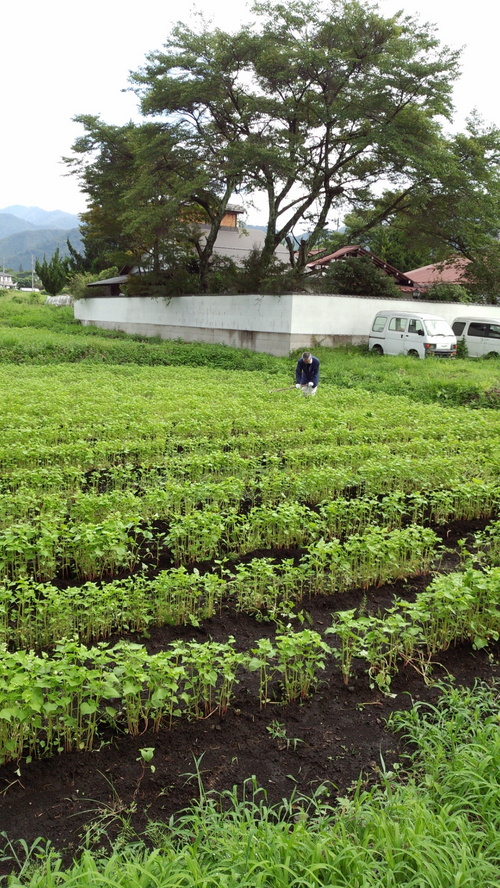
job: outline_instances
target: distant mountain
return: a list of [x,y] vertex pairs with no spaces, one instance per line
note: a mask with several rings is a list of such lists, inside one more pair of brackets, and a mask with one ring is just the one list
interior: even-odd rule
[[71,229],[79,226],[79,219],[78,215],[67,213],[59,210],[47,211],[38,207],[27,207],[19,205],[13,205],[0,210],[0,215],[7,214],[22,220],[30,224],[25,226],[25,230],[33,226],[37,228],[56,229]]
[[16,271],[21,270],[30,270],[35,260],[43,261],[44,254],[48,261],[58,247],[62,256],[68,255],[67,238],[78,252],[84,252],[83,245],[79,228],[66,229],[26,228],[22,231],[14,233],[0,239],[0,266]]
[[29,230],[35,230],[36,226],[31,223],[16,216],[2,211],[0,211],[0,239],[19,232]]

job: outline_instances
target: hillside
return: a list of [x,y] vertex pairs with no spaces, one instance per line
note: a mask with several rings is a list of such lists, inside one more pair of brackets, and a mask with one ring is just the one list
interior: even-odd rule
[[36,230],[37,227],[33,224],[13,214],[1,211],[0,216],[0,240],[14,234],[28,230]]
[[15,271],[32,269],[32,259],[42,261],[44,256],[50,258],[58,246],[62,257],[68,254],[66,239],[69,239],[73,247],[79,251],[83,249],[80,230],[76,227],[69,230],[61,229],[26,229],[0,239],[0,258],[5,267]]
[[71,229],[79,226],[79,219],[78,215],[69,213],[59,210],[48,211],[37,207],[27,207],[20,205],[13,205],[0,210],[0,225],[2,221],[1,217],[5,214],[13,216],[28,224],[24,226],[25,228],[66,229]]
[[19,204],[0,209],[0,260],[5,268],[15,271],[31,269],[33,263],[36,259],[43,261],[44,254],[48,259],[58,247],[62,256],[67,255],[67,237],[76,250],[82,250],[82,243],[79,227],[79,219],[77,215],[58,210],[48,211],[38,207],[26,207]]

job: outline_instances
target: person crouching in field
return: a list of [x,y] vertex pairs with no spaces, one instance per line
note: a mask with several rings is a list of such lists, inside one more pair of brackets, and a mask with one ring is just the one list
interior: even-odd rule
[[316,394],[317,388],[319,381],[319,371],[320,361],[309,352],[305,351],[299,360],[296,367],[296,389],[302,389],[303,394]]

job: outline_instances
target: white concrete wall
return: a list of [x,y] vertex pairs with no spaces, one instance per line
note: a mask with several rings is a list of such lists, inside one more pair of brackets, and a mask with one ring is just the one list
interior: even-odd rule
[[287,355],[292,350],[320,345],[333,346],[348,343],[358,344],[367,341],[374,316],[378,311],[396,307],[402,310],[428,312],[446,318],[450,323],[458,316],[492,317],[500,321],[500,307],[427,302],[412,300],[375,299],[349,296],[308,294],[279,296],[229,295],[182,296],[165,299],[146,297],[92,297],[77,301],[74,307],[75,318],[86,324],[149,336],[226,344],[276,355]]
[[75,305],[75,317],[83,321],[125,323],[140,325],[199,327],[229,329],[234,328],[260,331],[281,332],[290,329],[293,296],[223,295],[196,295],[167,298],[139,297],[92,297],[77,301]]
[[159,336],[165,339],[181,338],[187,341],[199,341],[225,344],[278,355],[288,354],[290,347],[290,333],[292,304],[293,296],[275,297],[250,295],[174,296],[169,299],[145,297],[93,297],[77,301],[74,307],[75,318],[86,324],[149,336]]

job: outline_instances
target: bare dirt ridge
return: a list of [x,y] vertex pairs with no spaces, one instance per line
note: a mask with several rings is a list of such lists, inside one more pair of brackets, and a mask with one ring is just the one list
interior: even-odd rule
[[[311,796],[324,785],[329,801],[343,795],[360,778],[367,787],[378,780],[381,768],[390,769],[405,751],[402,740],[388,731],[385,723],[391,711],[409,708],[414,700],[435,701],[441,692],[439,687],[428,686],[410,664],[394,676],[389,697],[371,686],[363,663],[358,663],[349,686],[344,685],[337,660],[331,657],[313,696],[302,704],[271,703],[261,710],[251,676],[241,680],[228,713],[193,722],[179,721],[155,734],[146,730],[138,737],[110,732],[103,736],[101,747],[92,752],[67,754],[26,763],[4,765],[0,770],[0,833],[7,833],[8,839],[0,838],[5,858],[9,855],[9,843],[23,839],[29,846],[39,837],[49,840],[70,861],[84,842],[89,825],[93,823],[92,840],[100,848],[109,848],[124,819],[129,821],[132,833],[142,835],[149,821],[166,822],[198,798],[200,777],[206,792],[221,793],[236,787],[241,797],[252,778],[266,792],[268,804],[277,804],[295,794]],[[163,649],[176,638],[225,640],[232,635],[239,649],[250,649],[257,638],[275,633],[274,625],[230,610],[198,627],[155,629],[147,639],[137,638],[152,652]],[[315,598],[301,603],[315,629],[321,633],[330,626],[333,611],[364,605],[369,612],[383,611],[396,597],[410,599],[431,581],[430,575],[369,590]],[[452,677],[457,682],[471,687],[476,679],[487,681],[500,675],[500,644],[477,652],[468,644],[460,644],[441,655],[432,672],[436,681]],[[488,522],[457,523],[441,530],[445,544],[451,547]],[[440,569],[455,570],[459,557],[450,552]],[[13,870],[14,864],[0,855],[0,876]],[[155,748],[151,763],[143,763],[140,749]]]

